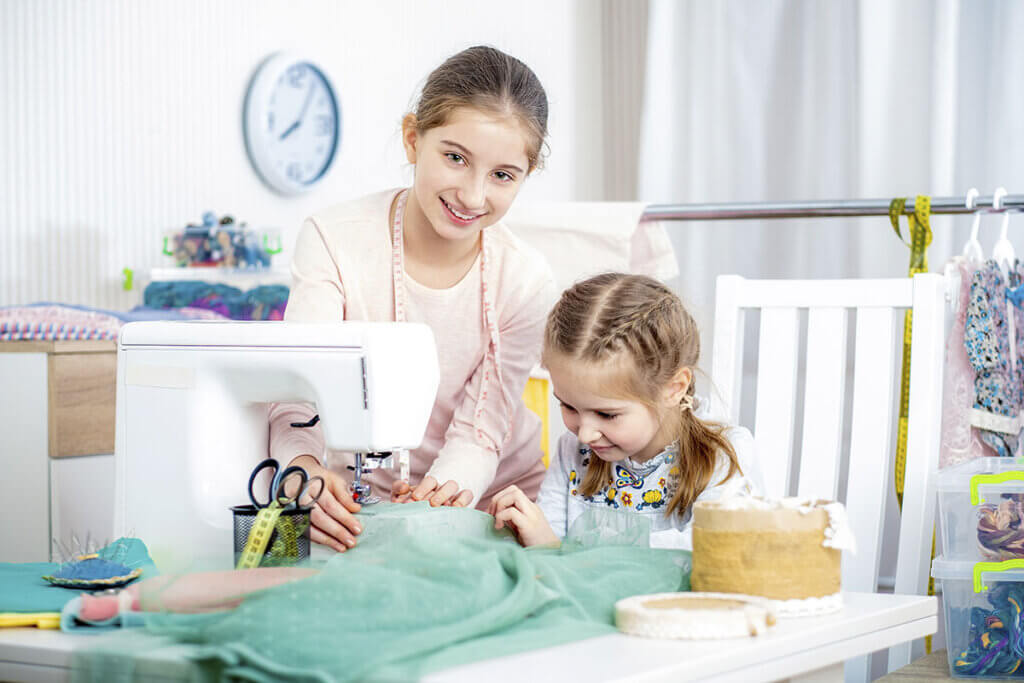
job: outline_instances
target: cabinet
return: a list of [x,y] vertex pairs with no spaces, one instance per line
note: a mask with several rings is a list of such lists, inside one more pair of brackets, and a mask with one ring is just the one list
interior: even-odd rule
[[83,543],[87,537],[98,542],[108,541],[113,529],[113,465],[117,346],[111,341],[0,342],[0,498],[5,508],[0,518],[0,561],[13,562],[49,561],[55,540],[70,546],[73,536]]

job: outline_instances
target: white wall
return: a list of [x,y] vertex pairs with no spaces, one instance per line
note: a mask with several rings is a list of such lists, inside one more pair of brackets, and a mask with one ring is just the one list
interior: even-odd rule
[[[160,253],[162,232],[197,220],[205,209],[231,214],[256,226],[280,226],[289,247],[304,215],[336,201],[411,180],[398,137],[399,121],[427,73],[447,56],[472,44],[489,43],[522,59],[536,71],[550,96],[550,155],[546,169],[527,183],[523,196],[548,199],[591,199],[597,165],[588,162],[598,150],[593,129],[571,123],[587,113],[578,103],[592,101],[599,82],[598,44],[589,39],[600,12],[584,0],[520,0],[509,4],[481,3],[474,0],[281,1],[207,0],[5,0],[0,3],[0,305],[49,300],[125,310],[140,301],[141,293],[120,291],[122,267],[142,270],[165,263]],[[248,80],[265,56],[279,50],[302,51],[320,64],[335,84],[343,111],[343,140],[333,169],[317,189],[299,198],[283,198],[264,186],[248,163],[240,117]]]

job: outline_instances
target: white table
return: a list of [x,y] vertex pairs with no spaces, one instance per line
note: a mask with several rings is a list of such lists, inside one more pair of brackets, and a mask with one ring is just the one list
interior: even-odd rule
[[[938,629],[935,597],[847,593],[843,611],[828,616],[783,620],[760,637],[714,641],[672,641],[643,639],[616,634],[484,661],[432,674],[424,680],[433,683],[520,682],[541,683],[545,681],[585,680],[590,681],[733,681],[747,683],[785,679],[810,682],[842,681],[842,661],[932,634]],[[41,682],[68,681],[72,650],[94,643],[94,637],[31,629],[0,629],[0,680]],[[154,669],[171,675],[174,661],[162,662]]]

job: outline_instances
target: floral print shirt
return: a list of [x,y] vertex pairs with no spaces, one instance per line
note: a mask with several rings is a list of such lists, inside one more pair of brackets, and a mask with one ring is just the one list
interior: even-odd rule
[[[686,466],[675,442],[647,462],[636,463],[629,459],[612,463],[612,480],[592,495],[584,497],[579,489],[591,458],[596,456],[571,433],[565,433],[560,439],[544,481],[537,501],[556,535],[564,539],[575,521],[587,510],[595,507],[629,511],[646,516],[650,523],[652,546],[691,549],[691,510],[687,509],[681,514],[665,515],[665,507],[673,494],[680,468]],[[729,458],[721,452],[709,485],[696,500],[710,500],[737,495],[759,495],[762,491],[759,472],[755,460],[753,439],[749,431],[741,427],[733,427],[727,434],[737,455],[742,471],[725,480],[729,467]]]

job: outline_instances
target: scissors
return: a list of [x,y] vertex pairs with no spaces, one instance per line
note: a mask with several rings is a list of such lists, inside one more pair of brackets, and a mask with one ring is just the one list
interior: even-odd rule
[[[317,501],[324,491],[325,485],[324,479],[319,476],[309,477],[307,472],[300,466],[292,466],[282,469],[277,459],[269,458],[259,463],[252,472],[249,479],[248,490],[250,500],[256,508],[263,508],[268,507],[275,503],[280,507],[286,509],[293,509],[298,506],[298,502],[306,494],[315,482],[319,482],[319,488],[309,502],[309,508]],[[269,468],[272,472],[272,479],[266,500],[261,502],[254,493],[254,487],[256,478],[261,471]],[[293,476],[299,476],[299,488],[294,496],[287,495],[285,488],[286,481]]]

